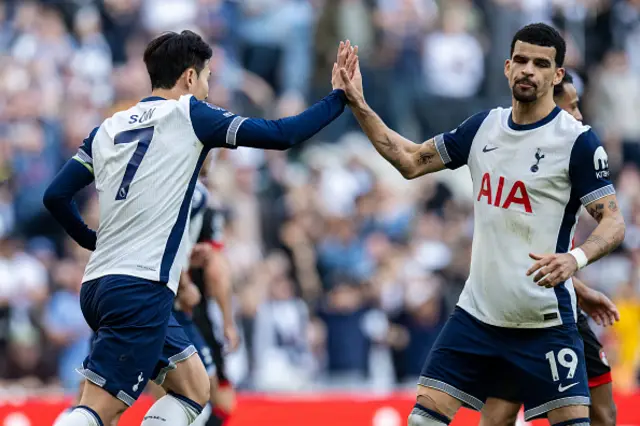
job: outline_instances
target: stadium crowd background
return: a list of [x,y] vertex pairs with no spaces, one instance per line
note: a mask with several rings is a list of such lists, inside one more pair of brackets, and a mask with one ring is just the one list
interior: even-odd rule
[[[73,392],[80,378],[74,371],[88,351],[89,330],[80,311],[78,294],[88,253],[67,239],[40,202],[47,184],[95,125],[116,110],[125,108],[150,93],[141,56],[147,41],[164,30],[194,29],[215,45],[210,101],[238,113],[272,118],[296,113],[330,90],[330,72],[338,41],[347,38],[359,45],[367,99],[391,126],[418,141],[452,128],[477,110],[511,102],[502,70],[513,32],[531,21],[552,22],[565,33],[568,44],[567,66],[576,79],[586,120],[596,128],[606,147],[628,228],[624,248],[583,271],[587,283],[609,295],[618,305],[623,319],[612,330],[600,330],[618,390],[636,388],[640,342],[640,46],[640,0],[283,0],[0,0],[0,389],[61,390]],[[374,152],[348,112],[310,142],[288,152],[222,151],[208,174],[209,185],[227,213],[226,250],[232,269],[238,325],[242,330],[243,346],[229,358],[230,377],[243,389],[273,390],[364,389],[385,391],[399,385],[413,387],[426,354],[457,299],[467,276],[472,232],[472,194],[466,169],[406,182]],[[97,226],[97,207],[92,187],[78,200],[90,225]],[[575,240],[582,241],[594,222],[585,216]]]

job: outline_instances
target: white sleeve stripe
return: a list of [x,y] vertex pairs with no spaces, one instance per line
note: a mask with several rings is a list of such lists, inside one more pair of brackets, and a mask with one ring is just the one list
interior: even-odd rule
[[229,126],[227,130],[226,137],[226,144],[234,146],[236,145],[237,132],[242,124],[247,118],[238,116],[233,119]]
[[586,206],[591,203],[607,196],[616,194],[613,185],[607,185],[592,192],[582,197],[581,196],[581,201],[584,206]]
[[442,160],[445,165],[451,162],[451,159],[448,153],[445,142],[443,134],[439,134],[433,139],[435,139],[435,143],[436,149]]
[[86,153],[83,149],[79,149],[77,153],[78,158],[84,162],[90,164],[92,164],[93,161],[90,155]]

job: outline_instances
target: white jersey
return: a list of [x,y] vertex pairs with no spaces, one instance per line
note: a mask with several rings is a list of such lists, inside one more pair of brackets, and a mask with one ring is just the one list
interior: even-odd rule
[[233,147],[241,118],[195,99],[188,94],[175,101],[150,96],[126,111],[118,112],[93,131],[74,158],[93,171],[98,195],[100,218],[96,247],[87,265],[83,282],[107,275],[122,274],[165,283],[175,292],[177,288],[181,269],[186,264],[188,251],[191,245],[186,231],[189,227],[190,209],[199,171],[210,148],[216,146]]
[[591,129],[556,107],[551,114],[539,122],[529,125],[516,125],[511,118],[511,109],[496,109],[473,116],[452,132],[436,136],[436,147],[445,165],[452,169],[468,164],[473,182],[475,221],[470,275],[458,302],[460,307],[481,321],[491,325],[515,328],[541,328],[576,322],[576,298],[571,279],[553,289],[538,286],[525,272],[535,263],[528,254],[564,253],[570,250],[580,208],[615,192],[609,180],[608,160],[604,149]]

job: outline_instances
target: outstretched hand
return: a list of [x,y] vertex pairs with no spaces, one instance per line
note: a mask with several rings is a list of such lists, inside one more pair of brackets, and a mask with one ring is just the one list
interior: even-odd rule
[[360,72],[357,46],[353,47],[348,39],[346,42],[341,42],[338,51],[337,60],[334,64],[332,72],[332,83],[333,89],[342,89],[351,103],[358,99],[363,98],[362,81],[362,77]]

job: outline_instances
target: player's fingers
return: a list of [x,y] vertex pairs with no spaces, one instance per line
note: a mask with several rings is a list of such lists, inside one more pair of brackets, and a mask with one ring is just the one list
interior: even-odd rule
[[350,52],[350,46],[351,48],[350,42],[351,41],[347,40],[344,45],[343,50],[340,56],[340,59],[338,63],[339,66],[343,68],[346,63],[346,61]]
[[602,326],[603,324],[602,318],[598,312],[593,312],[591,316],[594,321],[595,321],[597,325]]
[[608,326],[613,326],[615,322],[615,318],[612,312],[609,312],[608,316],[607,314]]
[[547,288],[552,288],[556,286],[560,280],[560,276],[558,272],[553,272],[551,273],[550,273],[538,283],[538,285],[543,286]]
[[529,253],[529,257],[534,260],[539,260],[543,259],[544,256],[535,254],[533,253]]
[[355,70],[358,57],[355,55],[351,55],[347,62],[346,68],[350,77],[353,77]]
[[526,275],[529,276],[542,267],[543,267],[547,265],[552,262],[552,258],[548,257],[543,257],[533,264],[531,268],[528,270]]
[[345,90],[350,90],[352,87],[352,85],[349,78],[347,70],[344,68],[340,68],[340,73],[341,79],[342,79],[345,86]]
[[546,276],[547,276],[552,273],[556,270],[557,266],[552,263],[551,263],[546,266],[543,266],[534,277],[534,282],[537,282],[541,280]]

